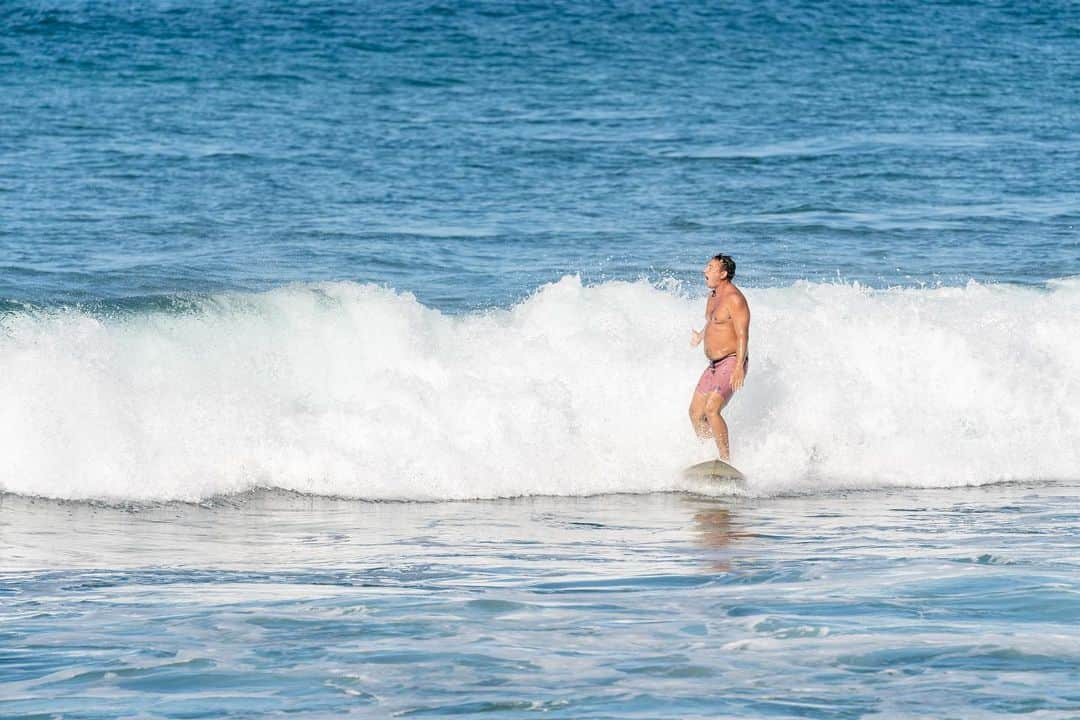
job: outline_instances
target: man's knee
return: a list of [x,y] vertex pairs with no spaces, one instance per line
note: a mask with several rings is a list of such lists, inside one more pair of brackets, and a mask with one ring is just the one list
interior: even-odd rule
[[710,403],[705,406],[705,416],[711,419],[722,419],[722,412],[725,403],[721,402],[714,403]]

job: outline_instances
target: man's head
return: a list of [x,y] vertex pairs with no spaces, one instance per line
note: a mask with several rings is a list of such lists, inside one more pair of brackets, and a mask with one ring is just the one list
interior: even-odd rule
[[707,287],[714,288],[721,282],[725,280],[729,281],[734,277],[736,267],[735,262],[731,256],[719,254],[709,260],[704,269],[704,273]]

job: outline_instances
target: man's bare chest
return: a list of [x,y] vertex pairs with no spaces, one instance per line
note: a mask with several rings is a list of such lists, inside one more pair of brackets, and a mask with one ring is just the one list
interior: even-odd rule
[[720,298],[709,300],[706,309],[706,320],[709,325],[725,324],[730,322],[730,313],[727,312]]

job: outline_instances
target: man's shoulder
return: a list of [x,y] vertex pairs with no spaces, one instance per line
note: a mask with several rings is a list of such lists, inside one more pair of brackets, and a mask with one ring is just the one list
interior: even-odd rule
[[741,304],[747,304],[746,298],[740,289],[731,283],[724,293],[724,298],[725,302]]

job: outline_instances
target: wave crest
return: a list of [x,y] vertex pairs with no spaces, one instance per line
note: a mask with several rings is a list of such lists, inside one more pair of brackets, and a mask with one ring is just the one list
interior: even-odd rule
[[[355,498],[426,500],[548,494],[667,491],[681,489],[677,470],[710,454],[692,436],[685,409],[704,360],[687,345],[690,326],[700,325],[703,301],[643,282],[586,286],[567,276],[514,307],[454,317],[423,306],[411,295],[376,286],[341,283],[291,286],[260,294],[225,294],[186,303],[183,314],[156,311],[110,318],[73,310],[8,312],[0,322],[0,491],[57,498],[135,501],[197,500],[261,486]],[[727,412],[737,463],[752,477],[750,492],[765,493],[890,485],[964,485],[1008,480],[1076,477],[1080,461],[1080,351],[1074,325],[1080,309],[1080,285],[1058,281],[1043,289],[971,283],[963,288],[873,290],[857,285],[800,283],[790,287],[745,290],[753,310],[750,375]]]

